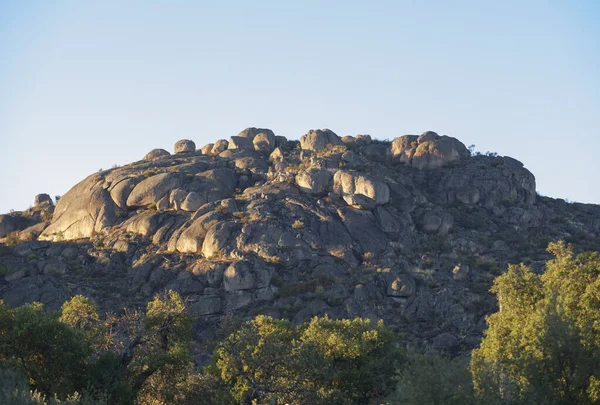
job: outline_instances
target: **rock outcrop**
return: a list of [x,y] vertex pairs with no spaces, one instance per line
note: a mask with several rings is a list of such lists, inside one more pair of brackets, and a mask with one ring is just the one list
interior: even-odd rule
[[600,250],[600,207],[544,198],[536,194],[534,177],[521,163],[509,157],[472,156],[460,141],[428,131],[420,136],[406,135],[387,143],[365,135],[340,137],[330,130],[311,130],[297,141],[274,135],[272,130],[251,127],[226,140],[217,140],[196,151],[193,141],[179,141],[172,155],[162,149],[151,150],[142,160],[91,175],[72,188],[54,205],[47,195],[40,195],[29,210],[0,215],[0,296],[9,306],[39,300],[56,309],[71,294],[84,294],[97,300],[102,310],[144,305],[156,292],[173,289],[185,296],[196,322],[195,328],[209,333],[225,314],[233,312],[242,317],[264,312],[299,323],[324,313],[337,318],[361,316],[385,321],[414,344],[456,352],[472,349],[483,332],[482,319],[494,309],[495,302],[488,292],[493,277],[525,257],[538,272],[548,256],[544,249],[550,240],[565,239],[579,243],[585,250]]
[[469,158],[471,154],[466,147],[461,142],[454,138],[446,136],[439,136],[436,132],[428,131],[419,136],[411,135],[407,135],[397,138],[392,142],[391,151],[394,160],[400,163],[408,164],[419,169],[437,169],[454,163],[458,163]]

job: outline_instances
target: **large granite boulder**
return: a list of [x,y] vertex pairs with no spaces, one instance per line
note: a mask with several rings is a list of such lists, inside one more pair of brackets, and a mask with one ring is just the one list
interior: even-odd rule
[[62,196],[55,207],[52,222],[40,235],[39,240],[70,240],[91,237],[95,232],[99,232],[115,224],[116,220],[115,210],[116,206],[104,184],[104,177],[100,172],[86,178]]
[[180,183],[179,177],[173,173],[162,173],[150,177],[142,181],[135,186],[127,198],[127,207],[141,207],[155,204],[174,189],[178,187]]
[[300,138],[300,142],[302,149],[312,150],[316,151],[326,149],[327,147],[340,146],[344,146],[341,138],[332,131],[328,129],[321,130],[311,130]]
[[164,149],[153,149],[144,156],[143,160],[148,161],[153,161],[153,160],[161,158],[161,157],[170,156],[170,153]]
[[34,201],[34,206],[37,207],[43,205],[53,205],[53,202],[51,197],[47,194],[43,193],[44,194],[39,194],[35,196]]
[[196,146],[194,142],[190,140],[184,139],[177,141],[174,146],[174,151],[176,154],[179,153],[184,153],[195,152],[196,150]]
[[218,139],[214,144],[211,149],[210,154],[215,155],[217,155],[223,152],[228,149],[229,143],[227,140],[223,139]]
[[419,169],[435,169],[443,167],[453,163],[465,160],[470,157],[470,153],[463,143],[455,138],[444,136],[440,136],[432,131],[428,131],[420,136],[408,135],[397,138],[392,142],[391,151],[394,160],[398,162],[407,164]]
[[254,137],[253,142],[255,150],[262,152],[269,153],[275,148],[276,144],[276,138],[273,134],[259,133]]

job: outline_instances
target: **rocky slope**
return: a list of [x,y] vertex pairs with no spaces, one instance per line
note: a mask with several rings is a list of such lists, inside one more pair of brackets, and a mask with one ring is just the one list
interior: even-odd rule
[[56,309],[71,295],[83,294],[94,298],[105,311],[143,304],[160,290],[175,289],[187,298],[196,321],[197,341],[209,340],[220,320],[229,312],[246,318],[261,313],[302,322],[316,315],[382,319],[414,343],[452,352],[471,350],[478,342],[485,327],[484,316],[496,308],[488,290],[494,277],[504,271],[509,263],[526,262],[541,272],[547,242],[563,238],[586,250],[600,250],[600,206],[568,203],[536,195],[534,176],[518,161],[509,157],[472,155],[459,140],[432,132],[398,137],[391,142],[374,140],[368,135],[340,137],[330,130],[311,130],[298,141],[286,139],[267,129],[249,128],[227,140],[219,140],[197,150],[193,140],[177,141],[172,154],[162,149],[151,150],[141,161],[90,175],[64,195],[54,207],[48,195],[39,195],[30,210],[0,216],[0,259],[0,297],[13,306],[36,300]]

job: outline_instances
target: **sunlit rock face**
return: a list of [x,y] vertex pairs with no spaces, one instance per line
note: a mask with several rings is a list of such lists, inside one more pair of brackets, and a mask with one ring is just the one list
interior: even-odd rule
[[57,309],[71,292],[103,297],[99,304],[103,310],[115,310],[130,305],[142,305],[156,293],[171,288],[185,296],[200,328],[209,333],[228,312],[247,318],[261,312],[299,322],[324,314],[339,318],[360,316],[384,320],[416,344],[433,347],[449,340],[453,351],[467,350],[480,340],[482,320],[495,306],[488,292],[492,278],[524,255],[534,267],[546,259],[544,249],[548,239],[566,239],[577,234],[590,251],[600,241],[600,209],[595,206],[570,204],[536,196],[535,178],[521,163],[509,157],[471,155],[459,140],[429,131],[420,136],[406,135],[387,142],[368,135],[338,135],[329,129],[308,131],[297,140],[289,140],[268,129],[252,127],[209,143],[197,151],[193,140],[185,140],[170,153],[163,149],[153,149],[139,161],[90,175],[66,193],[55,206],[44,197],[28,210],[0,216],[0,243],[20,241],[5,255],[0,248],[0,298],[14,305],[38,299]]

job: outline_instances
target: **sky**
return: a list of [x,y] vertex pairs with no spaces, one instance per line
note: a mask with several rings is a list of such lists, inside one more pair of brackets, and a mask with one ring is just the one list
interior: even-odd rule
[[0,213],[29,208],[36,194],[64,195],[75,184],[96,171],[139,160],[152,148],[172,149],[177,139],[193,139],[198,146],[234,135],[249,126],[264,127],[296,140],[310,129],[329,128],[341,135],[367,134],[382,140],[431,130],[454,137],[482,152],[490,151],[517,158],[535,175],[539,194],[581,202],[600,203],[600,1],[582,1],[336,1],[104,1],[100,2],[0,0]]

